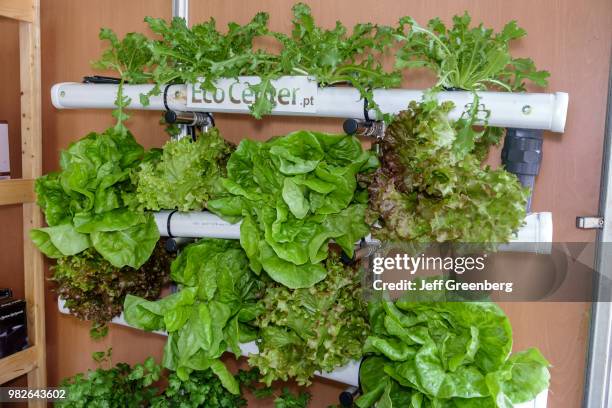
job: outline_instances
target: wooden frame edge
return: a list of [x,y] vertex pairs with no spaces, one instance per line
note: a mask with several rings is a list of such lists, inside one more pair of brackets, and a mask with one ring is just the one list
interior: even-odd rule
[[36,347],[30,347],[26,349],[0,359],[0,384],[10,381],[16,378],[29,373],[37,367],[38,351]]
[[[24,178],[35,179],[42,175],[42,134],[41,93],[40,6],[40,0],[29,0],[32,5],[33,15],[32,22],[21,21],[19,25],[20,59],[21,105],[22,174]],[[34,202],[23,204],[23,243],[25,296],[28,322],[28,336],[30,343],[35,349],[36,364],[27,374],[29,388],[43,388],[47,387],[45,324],[45,274],[43,257],[29,238],[30,229],[42,226],[43,221],[41,212]],[[28,407],[46,407],[46,402],[41,400],[30,400]]]
[[9,179],[7,180],[0,180],[0,205],[8,205],[26,203],[34,202],[37,199],[34,191],[34,179]]
[[35,20],[36,8],[36,0],[0,0],[0,16],[18,20],[21,21],[32,22]]

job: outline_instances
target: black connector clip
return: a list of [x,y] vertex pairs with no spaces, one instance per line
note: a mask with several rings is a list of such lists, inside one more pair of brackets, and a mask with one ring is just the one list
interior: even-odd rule
[[341,407],[354,407],[354,401],[360,393],[359,387],[351,386],[346,389],[340,393],[339,398],[339,402]]
[[117,84],[121,83],[121,79],[120,78],[104,76],[96,75],[92,75],[94,76],[84,76],[83,79],[82,83],[104,84]]
[[369,120],[353,119],[346,119],[343,124],[343,129],[346,134],[351,135],[367,137],[372,137],[377,139],[381,139],[384,135],[385,127],[383,122]]

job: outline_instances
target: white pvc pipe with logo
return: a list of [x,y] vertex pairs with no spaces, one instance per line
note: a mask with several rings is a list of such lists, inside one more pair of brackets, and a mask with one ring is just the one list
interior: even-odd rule
[[[549,93],[529,93],[479,92],[480,103],[489,113],[488,124],[492,126],[550,130],[556,132],[564,132],[568,103],[568,94],[563,92]],[[271,115],[353,118],[364,118],[364,104],[358,91],[350,87],[325,87],[316,89],[315,109],[287,111],[273,110]],[[52,104],[59,109],[113,109],[118,85],[103,84],[60,83],[54,85],[51,90]],[[249,114],[248,106],[243,106],[230,109],[225,105],[187,106],[187,84],[168,85],[166,102],[169,109],[176,111],[195,111],[240,113]],[[422,99],[423,91],[419,90],[393,89],[376,89],[374,93],[374,99],[384,113],[394,114],[405,109],[410,101]],[[124,85],[124,94],[131,99],[130,109],[165,110],[163,94],[152,96],[148,105],[144,107],[140,100],[140,95],[148,93],[154,85]],[[437,98],[442,101],[452,101],[456,107],[449,115],[451,119],[458,119],[473,103],[473,94],[469,92],[454,91],[437,93]],[[370,109],[369,114],[373,119],[376,113]]]

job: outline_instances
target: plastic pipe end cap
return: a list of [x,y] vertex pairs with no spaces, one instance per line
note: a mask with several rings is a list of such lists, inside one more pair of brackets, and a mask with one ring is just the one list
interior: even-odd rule
[[165,112],[164,117],[165,122],[171,124],[175,123],[177,119],[177,113],[171,110],[169,110]]
[[352,394],[348,392],[342,392],[339,396],[339,401],[341,406],[344,407],[352,407],[353,405],[354,400]]
[[550,130],[554,132],[563,133],[565,128],[566,121],[568,109],[569,99],[569,94],[565,92],[556,92],[554,95],[554,106],[553,110]]
[[346,134],[351,135],[355,134],[359,128],[359,124],[357,120],[353,119],[346,119],[343,124],[343,129]]
[[62,89],[65,85],[71,84],[75,84],[73,83],[65,82],[67,83],[58,83],[53,85],[50,92],[51,94],[51,98],[52,104],[55,108],[60,109],[65,109],[65,106],[62,104],[61,100],[63,96],[61,92],[64,92]]
[[165,249],[167,252],[174,253],[178,251],[178,245],[175,239],[169,238],[165,243]]

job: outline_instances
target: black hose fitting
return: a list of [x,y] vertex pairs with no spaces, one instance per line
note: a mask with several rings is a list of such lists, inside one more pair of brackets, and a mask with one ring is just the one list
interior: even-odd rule
[[536,177],[539,173],[542,157],[543,138],[542,137],[543,131],[535,129],[526,129],[508,128],[504,141],[502,152],[502,161],[506,170],[516,175],[523,186],[529,187],[531,191],[528,200],[526,208],[528,212],[531,210],[532,194]]

